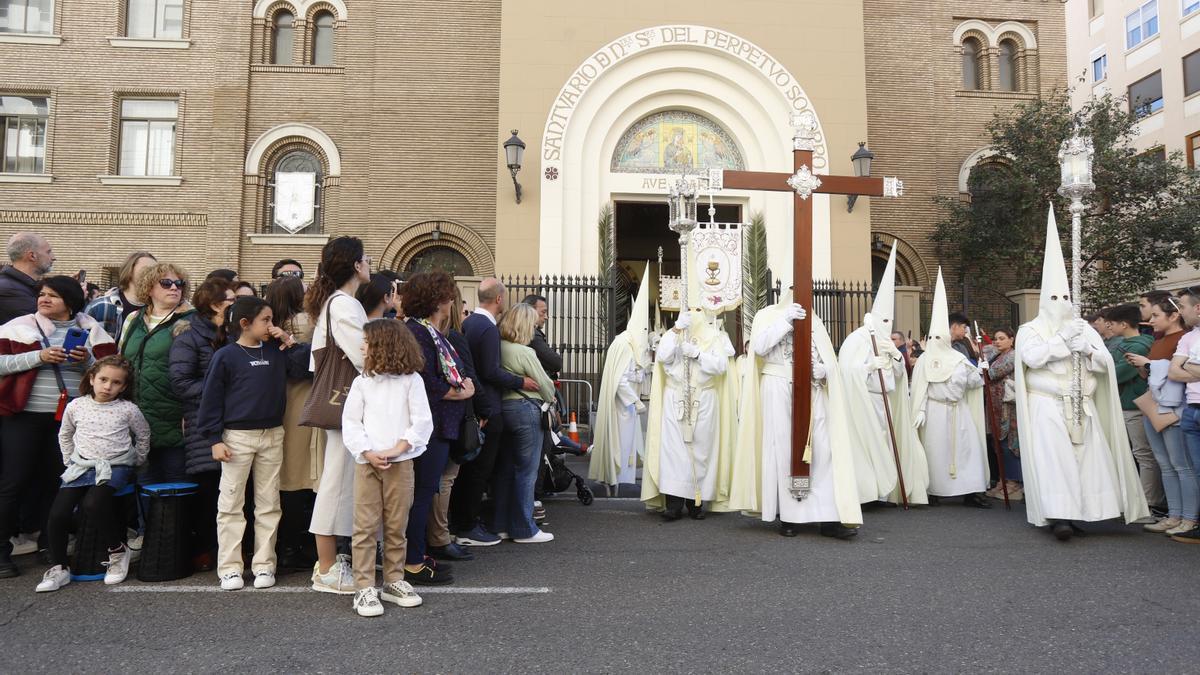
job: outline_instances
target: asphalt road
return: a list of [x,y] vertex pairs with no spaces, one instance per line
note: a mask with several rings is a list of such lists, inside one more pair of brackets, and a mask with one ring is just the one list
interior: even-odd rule
[[458,564],[456,593],[426,593],[424,607],[404,610],[388,604],[384,618],[362,620],[351,611],[349,598],[304,592],[305,574],[283,576],[276,591],[215,592],[216,578],[205,574],[169,586],[128,581],[115,590],[96,583],[74,584],[52,595],[32,592],[40,572],[27,557],[23,577],[0,581],[0,640],[3,671],[245,671],[564,672],[595,671],[1142,672],[1194,672],[1200,655],[1197,562],[1200,549],[1118,524],[1093,524],[1089,536],[1063,544],[1025,523],[1022,509],[981,511],[950,504],[937,508],[869,510],[858,540],[845,542],[820,537],[813,531],[785,540],[771,526],[734,514],[665,524],[632,500],[598,500],[587,508],[571,498],[547,502],[555,542],[543,545],[504,544],[479,552],[477,561]]

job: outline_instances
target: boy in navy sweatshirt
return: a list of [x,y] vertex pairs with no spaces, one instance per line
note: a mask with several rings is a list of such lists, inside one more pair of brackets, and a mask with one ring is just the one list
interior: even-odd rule
[[287,377],[308,377],[309,349],[272,324],[272,310],[263,299],[242,296],[227,311],[224,328],[239,331],[238,339],[215,352],[206,377],[198,415],[199,433],[211,442],[214,459],[222,463],[217,512],[218,572],[222,589],[235,591],[244,587],[241,545],[246,523],[243,511],[247,479],[253,474],[255,510],[254,554],[252,564],[255,588],[269,588],[275,584],[275,545],[281,512],[279,498],[279,472],[282,461]]

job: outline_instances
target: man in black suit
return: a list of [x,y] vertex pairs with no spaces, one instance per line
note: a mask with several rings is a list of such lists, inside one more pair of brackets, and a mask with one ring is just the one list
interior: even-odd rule
[[477,457],[462,466],[451,495],[450,518],[459,546],[490,546],[500,543],[500,538],[483,527],[480,520],[480,506],[491,477],[504,430],[503,419],[500,413],[502,393],[512,390],[538,391],[538,385],[532,378],[516,376],[501,369],[500,336],[497,326],[497,321],[504,308],[506,289],[498,279],[489,278],[482,281],[478,289],[476,310],[463,321],[463,332],[469,345],[476,372],[482,385],[481,392],[476,394],[487,398],[487,408],[496,413],[483,421],[484,443]]

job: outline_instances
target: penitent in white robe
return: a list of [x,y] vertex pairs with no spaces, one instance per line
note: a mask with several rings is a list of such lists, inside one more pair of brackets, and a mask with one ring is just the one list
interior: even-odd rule
[[982,434],[968,404],[968,396],[974,390],[981,389],[983,383],[978,369],[964,360],[959,363],[951,376],[945,382],[929,382],[925,406],[925,423],[922,430],[922,442],[929,464],[929,494],[945,497],[978,493],[987,490],[989,468]]
[[618,406],[616,412],[620,450],[620,467],[617,477],[617,483],[632,484],[636,482],[636,475],[638,460],[644,452],[644,436],[641,421],[641,417],[635,406],[640,400],[640,388],[644,378],[644,370],[632,363],[621,376],[616,395]]
[[[659,457],[658,493],[693,499],[699,486],[700,499],[709,502],[717,498],[717,459],[720,441],[720,397],[713,380],[726,372],[734,352],[728,337],[722,334],[694,359],[684,357],[678,332],[669,331],[663,337],[656,351],[656,360],[663,368],[667,376],[663,398],[661,437]],[[687,364],[690,360],[695,404],[693,411],[694,430],[692,443],[686,444],[682,419],[686,400]]]
[[[1120,489],[1112,462],[1112,452],[1100,423],[1093,396],[1099,377],[1105,377],[1110,366],[1108,352],[1096,348],[1083,358],[1084,421],[1082,445],[1072,445],[1068,429],[1071,412],[1071,351],[1058,335],[1047,340],[1037,331],[1022,328],[1017,345],[1020,360],[1026,369],[1024,375],[1029,419],[1021,422],[1023,466],[1032,465],[1037,485],[1025,487],[1036,489],[1042,519],[1096,521],[1119,517],[1122,512]],[[1036,437],[1031,444],[1024,441],[1027,434]]]
[[790,491],[791,459],[791,444],[793,344],[790,321],[781,320],[755,335],[750,347],[764,360],[761,380],[762,450],[762,492],[761,519],[771,523],[777,518],[786,523],[836,522],[841,520],[836,503],[828,418],[829,398],[824,382],[828,372],[815,347],[812,351],[811,446],[811,491],[803,501],[795,500]]

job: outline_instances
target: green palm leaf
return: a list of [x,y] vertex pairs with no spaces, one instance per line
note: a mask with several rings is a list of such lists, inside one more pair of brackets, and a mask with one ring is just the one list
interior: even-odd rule
[[743,325],[748,330],[757,311],[770,303],[770,273],[768,263],[768,249],[765,219],[761,213],[754,213],[748,226],[744,229],[743,254],[743,296],[742,313]]

